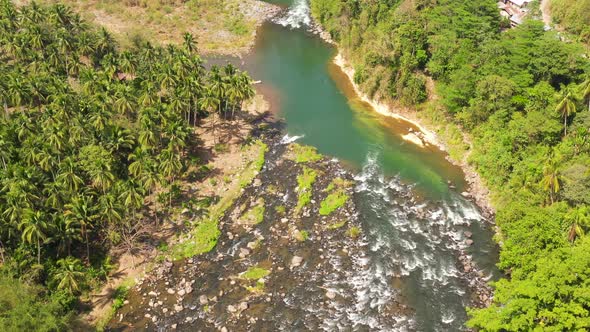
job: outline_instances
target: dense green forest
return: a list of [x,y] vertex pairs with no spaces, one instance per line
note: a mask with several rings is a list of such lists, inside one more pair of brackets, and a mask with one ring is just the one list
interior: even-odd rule
[[[537,329],[554,331],[590,329],[590,240],[583,236],[590,228],[590,62],[583,46],[572,42],[563,42],[554,31],[544,31],[542,22],[531,20],[516,28],[507,30],[494,1],[442,0],[402,1],[312,0],[312,13],[338,43],[356,70],[355,80],[365,92],[378,99],[394,100],[405,105],[419,104],[421,109],[433,108],[469,132],[473,141],[470,161],[492,190],[497,213],[496,222],[500,230],[496,238],[502,247],[499,267],[507,273],[507,278],[495,283],[495,300],[489,308],[470,311],[469,326],[487,331],[526,331]],[[435,79],[438,98],[426,103],[428,81]]]
[[186,169],[199,163],[192,153],[199,143],[193,129],[201,118],[217,112],[231,118],[231,113],[254,94],[249,77],[232,66],[205,70],[192,36],[185,33],[183,45],[161,47],[138,41],[132,49],[120,50],[107,30],[90,26],[64,5],[40,6],[34,3],[17,9],[10,0],[1,0],[0,8],[0,180],[0,331],[62,331],[67,329],[79,296],[104,282],[113,266],[108,255],[109,248],[130,242],[143,225],[150,224],[157,228],[181,194],[180,182]]
[[590,0],[550,0],[550,11],[553,20],[568,31],[580,36],[580,40],[586,43],[590,43]]

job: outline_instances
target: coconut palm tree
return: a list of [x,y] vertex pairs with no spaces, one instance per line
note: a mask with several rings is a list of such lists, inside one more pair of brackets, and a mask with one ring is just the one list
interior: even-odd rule
[[575,113],[576,113],[575,96],[571,91],[570,87],[563,87],[561,94],[561,100],[556,108],[556,112],[560,113],[563,119],[564,123],[564,136],[568,135],[567,134],[567,122],[569,117]]
[[26,209],[24,215],[24,217],[18,226],[22,233],[22,240],[30,244],[36,245],[37,249],[37,263],[40,264],[41,258],[41,244],[49,238],[47,234],[51,224],[48,222],[44,213],[40,211],[35,211],[31,209]]
[[196,44],[197,44],[192,34],[188,32],[185,32],[183,36],[183,44],[185,48],[188,53],[192,53],[196,51]]
[[64,290],[71,294],[78,294],[80,291],[80,284],[84,279],[85,275],[82,271],[81,263],[78,259],[68,256],[68,257],[61,259],[57,261],[57,268],[52,277],[55,282],[57,282],[57,289]]
[[79,223],[80,225],[81,236],[85,239],[86,247],[86,257],[89,261],[90,251],[89,247],[90,247],[88,234],[90,229],[94,227],[94,221],[98,217],[95,214],[95,206],[89,196],[83,195],[79,195],[72,198],[71,202],[65,205],[65,209],[64,213],[65,217],[71,219],[75,222]]
[[560,181],[561,177],[559,171],[557,162],[555,157],[552,156],[547,159],[545,164],[543,168],[543,177],[541,183],[543,190],[549,193],[550,199],[552,204],[554,203],[556,194],[560,191]]
[[570,242],[574,242],[576,238],[581,237],[585,235],[585,230],[590,224],[590,211],[587,206],[583,206],[573,209],[565,218],[570,221],[570,225],[568,231],[568,239]]
[[74,242],[82,240],[81,233],[81,226],[79,222],[75,219],[71,218],[67,218],[60,214],[61,213],[56,213],[53,217],[54,222],[54,226],[52,238],[58,245],[58,254],[63,254],[65,251],[69,257],[71,254],[71,247]]

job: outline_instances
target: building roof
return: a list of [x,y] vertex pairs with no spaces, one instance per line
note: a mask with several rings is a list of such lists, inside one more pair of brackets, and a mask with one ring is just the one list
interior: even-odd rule
[[511,2],[520,7],[522,7],[522,6],[531,2],[533,1],[531,0],[508,0]]

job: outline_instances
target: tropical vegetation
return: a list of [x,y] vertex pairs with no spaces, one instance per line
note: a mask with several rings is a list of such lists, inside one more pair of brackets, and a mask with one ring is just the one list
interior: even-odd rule
[[231,118],[254,93],[249,76],[230,65],[205,69],[192,35],[186,32],[182,46],[139,43],[121,50],[107,30],[89,25],[65,5],[40,6],[34,2],[18,8],[10,0],[0,0],[0,10],[0,167],[0,330],[41,330],[62,331],[79,296],[106,279],[112,265],[107,253],[110,248],[128,245],[140,236],[142,227],[149,225],[157,228],[177,204],[186,169],[199,164],[193,153],[199,145],[194,129],[203,117],[212,116],[222,120]]
[[[507,274],[505,278],[493,284],[496,296],[489,308],[469,310],[469,326],[484,331],[517,331],[542,330],[555,331],[590,329],[590,276],[589,241],[585,235],[590,229],[589,214],[590,196],[590,63],[586,48],[554,31],[545,31],[543,23],[532,19],[515,28],[510,28],[500,16],[495,1],[442,0],[405,1],[311,0],[312,13],[338,43],[355,70],[354,80],[370,97],[419,109],[417,114],[435,119],[439,125],[453,124],[469,135],[472,141],[469,160],[490,188],[496,209],[497,239],[501,246],[499,266]],[[577,15],[587,13],[571,9]]]

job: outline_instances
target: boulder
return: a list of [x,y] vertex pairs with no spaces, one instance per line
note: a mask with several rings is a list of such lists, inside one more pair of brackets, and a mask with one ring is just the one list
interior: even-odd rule
[[199,296],[199,302],[201,305],[205,305],[209,302],[207,297],[206,295],[203,295]]
[[245,248],[240,248],[239,256],[240,258],[244,258],[250,254],[250,250]]
[[300,266],[303,261],[303,258],[299,256],[293,256],[292,260],[291,261],[291,267],[296,267]]
[[241,302],[239,305],[239,309],[242,310],[242,311],[247,309],[248,307],[248,303],[246,302]]

